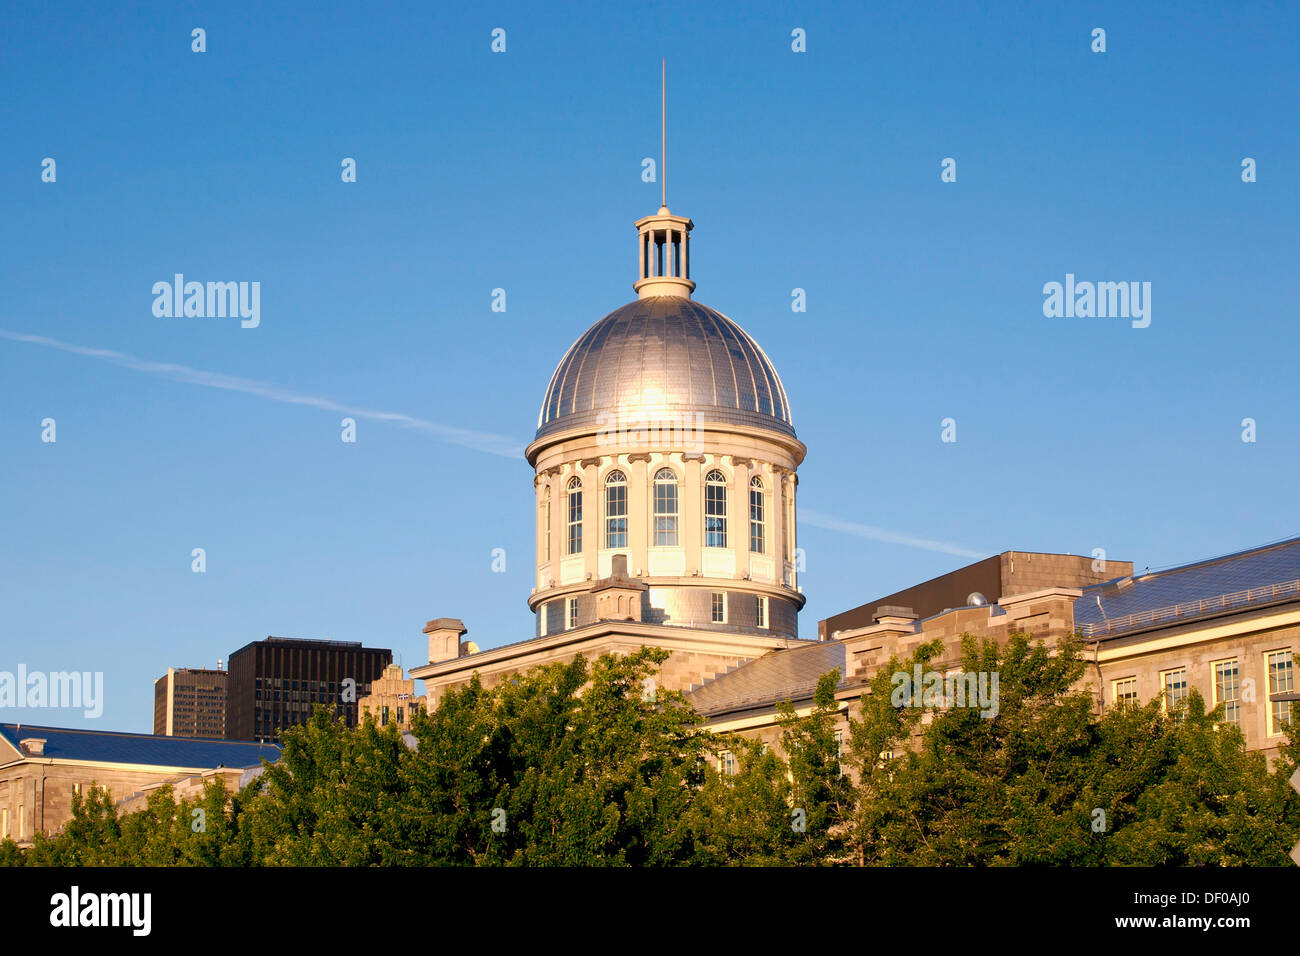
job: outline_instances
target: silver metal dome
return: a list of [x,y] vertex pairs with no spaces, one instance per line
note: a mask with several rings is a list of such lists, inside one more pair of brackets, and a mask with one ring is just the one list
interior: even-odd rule
[[551,379],[539,416],[537,437],[577,427],[606,425],[615,420],[652,420],[657,416],[697,416],[702,421],[764,428],[795,436],[786,393],[776,371],[757,343],[734,322],[712,309],[684,297],[656,296],[636,300],[610,313],[584,333],[564,356]]

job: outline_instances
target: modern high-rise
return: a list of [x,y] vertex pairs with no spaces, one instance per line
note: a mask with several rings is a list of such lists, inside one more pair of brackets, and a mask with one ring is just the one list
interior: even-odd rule
[[358,642],[272,637],[245,645],[230,656],[227,695],[226,739],[273,742],[281,730],[307,721],[318,703],[345,717],[349,727],[358,724],[358,701],[370,693],[372,684],[392,661],[392,650],[364,647]]
[[209,738],[225,738],[227,674],[224,670],[177,668],[168,668],[168,672],[154,682],[154,734],[162,736]]

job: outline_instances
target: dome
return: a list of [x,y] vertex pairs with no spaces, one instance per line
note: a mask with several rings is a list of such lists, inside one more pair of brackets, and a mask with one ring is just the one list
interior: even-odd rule
[[585,332],[564,356],[551,379],[539,416],[537,438],[576,427],[608,425],[617,420],[652,420],[659,417],[764,428],[794,437],[795,433],[784,387],[766,354],[742,328],[718,312],[682,296],[651,296],[638,299],[610,313]]

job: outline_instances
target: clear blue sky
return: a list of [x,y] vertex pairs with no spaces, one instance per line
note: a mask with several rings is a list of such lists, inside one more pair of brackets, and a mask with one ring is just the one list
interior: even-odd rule
[[[1297,361],[1298,19],[1295,4],[1128,5],[860,4],[537,5],[325,4],[9,4],[0,33],[0,669],[104,671],[104,728],[149,731],[153,680],[169,666],[207,666],[266,634],[355,640],[393,648],[407,668],[423,661],[425,620],[461,616],[481,647],[527,638],[534,531],[531,474],[526,464],[424,423],[527,442],[552,368],[588,325],[635,296],[634,220],[658,207],[659,185],[641,182],[641,158],[659,153],[659,57],[669,58],[669,206],[694,219],[696,298],[738,320],[763,346],[782,374],[808,457],[799,474],[807,566],[801,634],[814,637],[818,619],[1000,550],[1092,551],[1159,568],[1299,533]],[[191,279],[260,281],[261,327],[241,330],[236,319],[155,318],[151,286],[179,271]],[[1065,278],[1152,283],[1151,327],[1116,319],[1043,317],[1043,286]],[[340,442],[341,407],[408,416],[397,422],[359,416],[357,444]],[[0,718],[79,726],[78,711],[6,711]],[[191,53],[191,28],[207,29],[207,53]],[[358,182],[340,182],[342,158],[357,159]],[[1107,29],[1107,53],[1090,52],[1092,28]],[[790,311],[792,288],[807,289],[807,313]],[[944,157],[957,159],[957,183],[939,181]],[[939,441],[943,418],[957,420],[957,443]],[[194,547],[206,548],[207,573],[190,573]],[[1258,182],[1241,182],[1242,158],[1257,160]],[[494,27],[506,29],[507,53],[489,51]],[[807,53],[790,51],[793,28],[807,30]],[[507,312],[490,311],[494,287],[507,289]],[[57,182],[41,183],[43,158],[56,159]],[[45,417],[57,420],[57,443],[40,441]],[[490,571],[495,547],[507,550],[507,573]],[[1258,441],[1241,442],[1244,417],[1257,420]]]

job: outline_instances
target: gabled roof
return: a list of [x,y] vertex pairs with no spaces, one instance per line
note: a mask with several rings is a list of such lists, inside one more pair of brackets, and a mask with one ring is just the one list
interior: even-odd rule
[[786,700],[797,701],[811,697],[821,676],[838,667],[842,684],[846,665],[844,644],[838,641],[825,641],[772,651],[715,678],[688,693],[687,698],[697,712],[705,716],[730,710],[747,709],[776,704]]
[[1089,587],[1075,603],[1075,621],[1086,636],[1106,636],[1221,614],[1253,606],[1300,600],[1300,537],[1281,542],[1161,571],[1141,574]]
[[20,741],[29,738],[40,738],[46,741],[43,754],[36,759],[59,759],[201,769],[213,769],[219,767],[243,768],[259,766],[263,758],[272,762],[278,760],[281,751],[277,745],[210,739],[174,737],[8,723],[0,725],[0,737],[21,754]]

